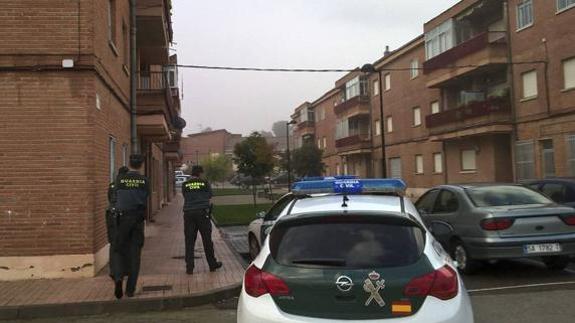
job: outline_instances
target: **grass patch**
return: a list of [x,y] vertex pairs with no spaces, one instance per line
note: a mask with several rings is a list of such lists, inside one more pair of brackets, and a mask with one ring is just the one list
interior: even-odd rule
[[214,196],[220,196],[241,195],[251,195],[252,193],[253,192],[249,189],[233,188],[213,188],[212,186],[212,189]]
[[266,211],[270,208],[272,204],[259,204],[255,207],[251,204],[244,204],[240,205],[214,205],[212,214],[215,220],[219,226],[240,225],[246,225],[256,218],[256,214],[261,211]]

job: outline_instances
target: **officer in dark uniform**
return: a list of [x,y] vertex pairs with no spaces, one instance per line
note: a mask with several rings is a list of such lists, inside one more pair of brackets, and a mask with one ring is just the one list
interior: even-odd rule
[[130,172],[118,175],[115,182],[111,200],[115,202],[111,211],[111,216],[109,228],[109,237],[111,246],[110,257],[110,275],[115,283],[115,295],[119,300],[123,295],[123,277],[127,275],[126,292],[127,297],[134,297],[140,266],[141,249],[144,242],[144,222],[149,192],[149,180],[138,172],[143,163],[142,155],[131,155],[130,160]]
[[205,254],[211,273],[222,266],[222,263],[216,260],[214,253],[212,238],[211,207],[210,200],[212,196],[212,192],[210,184],[199,176],[203,175],[203,168],[200,166],[193,166],[190,179],[182,184],[182,192],[185,200],[183,209],[184,213],[185,239],[185,250],[186,270],[187,274],[193,274],[194,266],[194,248],[198,231],[200,232],[202,239]]

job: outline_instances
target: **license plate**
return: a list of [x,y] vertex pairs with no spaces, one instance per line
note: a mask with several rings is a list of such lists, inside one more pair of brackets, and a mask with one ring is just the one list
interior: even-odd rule
[[527,254],[550,253],[554,253],[563,251],[562,250],[561,245],[558,243],[548,243],[546,244],[536,244],[524,245],[524,253]]

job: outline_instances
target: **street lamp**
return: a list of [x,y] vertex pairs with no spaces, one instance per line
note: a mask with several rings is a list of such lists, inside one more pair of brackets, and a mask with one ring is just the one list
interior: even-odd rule
[[361,72],[366,73],[378,73],[379,96],[380,100],[380,106],[379,104],[380,112],[380,125],[381,147],[381,169],[383,178],[387,177],[386,158],[385,148],[384,125],[383,102],[383,86],[382,82],[381,71],[376,70],[373,64],[368,63],[361,67]]
[[290,148],[289,143],[290,139],[289,132],[290,125],[292,125],[296,124],[296,120],[292,120],[286,123],[286,145],[287,163],[288,183],[288,191],[292,192],[291,191],[291,163]]

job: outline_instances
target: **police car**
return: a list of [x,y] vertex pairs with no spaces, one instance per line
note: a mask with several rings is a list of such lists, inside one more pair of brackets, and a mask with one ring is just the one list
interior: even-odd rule
[[[295,195],[292,193],[287,193],[280,198],[267,212],[263,211],[257,214],[257,218],[249,224],[248,235],[248,242],[250,259],[253,260],[258,254],[270,228],[278,218],[286,214],[288,210],[288,207],[295,199],[303,197],[308,198],[318,195],[318,194],[304,195]],[[352,175],[340,175],[342,176],[318,177],[308,177],[301,180],[303,181],[335,180],[356,179],[359,177]]]
[[334,179],[295,183],[292,191],[295,197],[288,205],[285,213],[278,218],[264,241],[261,251],[245,272],[237,313],[238,322],[391,322],[462,323],[473,322],[472,310],[468,294],[452,260],[427,230],[413,204],[402,196],[406,186],[401,180],[391,179]]

